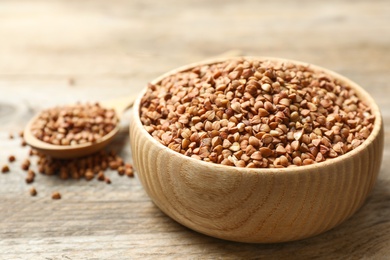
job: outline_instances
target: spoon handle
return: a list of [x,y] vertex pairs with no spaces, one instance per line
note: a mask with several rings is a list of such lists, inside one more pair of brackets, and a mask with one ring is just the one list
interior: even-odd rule
[[113,100],[102,101],[101,104],[103,107],[110,108],[114,109],[118,117],[121,117],[122,113],[132,106],[134,102],[137,97],[137,95],[129,95],[131,96],[127,96],[119,98],[111,99]]

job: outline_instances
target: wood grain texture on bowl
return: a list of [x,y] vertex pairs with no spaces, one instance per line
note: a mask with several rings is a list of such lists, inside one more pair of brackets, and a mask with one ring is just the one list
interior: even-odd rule
[[[381,163],[384,141],[383,125],[379,109],[372,98],[354,82],[336,73],[317,66],[292,61],[329,74],[354,89],[360,98],[368,104],[376,118],[373,130],[368,138],[356,149],[342,156],[316,164],[301,167],[278,169],[257,169],[239,168],[204,162],[176,153],[154,140],[144,129],[139,117],[140,97],[135,103],[130,131],[130,139],[134,163],[143,186],[156,205],[165,213],[178,222],[191,229],[211,236],[234,241],[257,243],[268,243],[290,241],[306,238],[326,231],[338,225],[354,214],[362,205],[375,184]],[[167,73],[152,82],[156,83],[166,76],[203,64],[209,64],[223,61],[223,58],[189,65]],[[270,58],[255,58],[261,60],[285,60]]]

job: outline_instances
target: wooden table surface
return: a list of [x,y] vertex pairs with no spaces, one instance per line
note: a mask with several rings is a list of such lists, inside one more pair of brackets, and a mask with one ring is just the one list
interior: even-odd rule
[[[390,5],[388,0],[358,1],[343,0],[313,1],[222,1],[190,0],[147,1],[103,0],[93,1],[45,0],[29,1],[1,0],[0,5],[0,165],[6,163],[8,155],[15,154],[18,160],[11,165],[11,174],[0,174],[0,259],[108,259],[167,258],[186,259],[209,258],[245,259],[254,258],[277,259],[390,259],[390,155],[389,144],[390,110]],[[44,108],[56,105],[89,100],[104,100],[138,93],[150,80],[175,67],[219,55],[226,52],[249,55],[282,57],[305,61],[329,68],[347,76],[361,85],[373,96],[382,110],[386,131],[385,151],[380,174],[374,190],[361,210],[343,224],[321,235],[300,241],[278,244],[244,244],[225,241],[199,234],[180,225],[161,213],[148,198],[137,177],[132,179],[111,173],[113,183],[109,185],[96,181],[63,181],[58,178],[38,175],[34,184],[38,191],[37,197],[30,197],[28,191],[30,186],[24,182],[25,172],[20,169],[20,162],[27,157],[28,148],[20,146],[20,139],[8,139],[9,133],[21,130],[32,115]],[[112,144],[128,162],[132,162],[127,131],[129,120],[125,113],[121,136]],[[55,202],[49,197],[53,191],[60,191],[63,198]]]

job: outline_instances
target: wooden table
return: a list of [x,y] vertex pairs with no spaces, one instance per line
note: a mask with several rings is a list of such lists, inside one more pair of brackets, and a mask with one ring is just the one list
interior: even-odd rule
[[[387,0],[363,1],[261,1],[148,1],[85,1],[49,0],[25,1],[3,0],[0,5],[0,165],[4,164],[10,154],[16,155],[18,161],[11,165],[11,174],[0,174],[0,259],[74,259],[195,258],[338,259],[385,259],[390,257],[390,153],[389,149],[390,105],[390,5]],[[386,129],[386,146],[380,176],[373,192],[362,209],[349,220],[332,230],[321,235],[301,241],[266,245],[244,244],[218,240],[192,231],[178,224],[160,212],[148,198],[137,177],[132,179],[112,173],[112,185],[107,185],[97,181],[63,181],[58,178],[38,175],[34,184],[38,191],[37,197],[30,197],[28,190],[30,186],[24,182],[25,172],[20,169],[20,162],[27,157],[28,149],[21,147],[19,138],[9,140],[7,134],[21,130],[30,117],[41,109],[55,105],[90,100],[102,100],[137,93],[152,79],[162,73],[179,66],[232,51],[237,50],[246,55],[272,56],[296,59],[320,65],[341,73],[362,85],[376,100],[382,111]],[[129,121],[125,114],[122,134],[112,145],[131,163],[131,157],[127,129]],[[51,192],[59,190],[64,198],[56,202],[50,198]]]

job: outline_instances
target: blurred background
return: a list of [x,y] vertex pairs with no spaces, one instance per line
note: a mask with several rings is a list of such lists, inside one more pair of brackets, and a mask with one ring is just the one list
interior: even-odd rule
[[[85,91],[76,90],[81,87],[94,89],[109,88],[111,97],[139,91],[151,80],[162,73],[179,66],[233,51],[245,55],[282,57],[300,60],[327,67],[352,78],[370,91],[381,105],[388,91],[390,60],[390,5],[387,0],[363,1],[336,0],[322,1],[296,0],[276,1],[191,0],[187,1],[169,0],[164,1],[140,0],[85,1],[67,0],[1,0],[0,5],[0,82],[1,97],[12,91],[17,91],[21,100],[30,98],[22,91],[26,88],[42,87],[42,91],[35,97],[39,100],[48,94],[71,100],[75,95],[80,99],[85,98]],[[88,93],[88,98],[107,98],[107,92],[92,91]]]

